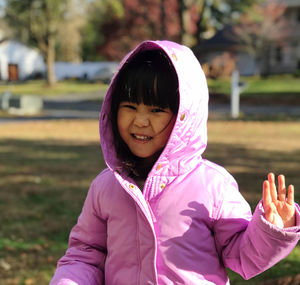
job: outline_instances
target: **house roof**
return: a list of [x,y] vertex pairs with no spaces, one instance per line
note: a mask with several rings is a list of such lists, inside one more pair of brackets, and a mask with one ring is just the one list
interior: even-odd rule
[[236,35],[232,26],[227,26],[221,30],[216,33],[212,38],[203,41],[193,48],[194,53],[197,54],[202,53],[206,51],[210,51],[215,50],[215,51],[222,50],[232,50],[236,49],[242,45],[241,41],[237,35]]
[[284,5],[286,5],[288,7],[299,7],[300,9],[300,0],[287,0],[283,1]]

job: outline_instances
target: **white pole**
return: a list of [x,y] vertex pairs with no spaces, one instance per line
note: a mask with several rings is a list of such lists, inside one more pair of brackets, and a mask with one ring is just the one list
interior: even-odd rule
[[239,72],[236,70],[234,70],[232,74],[231,81],[231,117],[233,118],[237,118],[239,115],[240,91],[239,84]]

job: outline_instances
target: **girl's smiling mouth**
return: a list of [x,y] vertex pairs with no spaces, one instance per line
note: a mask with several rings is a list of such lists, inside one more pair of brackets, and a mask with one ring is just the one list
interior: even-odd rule
[[141,141],[145,142],[149,141],[154,137],[149,136],[134,134],[132,132],[131,136],[135,139],[139,141]]

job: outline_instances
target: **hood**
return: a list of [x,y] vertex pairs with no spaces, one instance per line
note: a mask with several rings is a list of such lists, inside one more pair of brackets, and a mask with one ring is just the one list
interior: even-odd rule
[[198,165],[202,158],[202,154],[206,148],[207,142],[208,93],[206,78],[197,59],[189,48],[169,41],[145,41],[139,45],[123,59],[119,66],[115,75],[112,80],[103,103],[100,118],[100,132],[101,144],[103,155],[107,165],[110,169],[115,170],[120,165],[115,152],[111,125],[110,114],[111,96],[115,78],[118,72],[123,66],[126,61],[130,61],[132,56],[144,50],[159,49],[163,50],[168,56],[174,67],[177,74],[179,87],[179,109],[174,127],[167,144],[151,171],[148,175],[156,175],[175,176],[183,174],[193,169]]

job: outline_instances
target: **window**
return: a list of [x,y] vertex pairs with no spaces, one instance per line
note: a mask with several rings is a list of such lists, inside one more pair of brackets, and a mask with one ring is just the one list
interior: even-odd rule
[[277,63],[280,63],[282,60],[282,48],[280,47],[276,47],[275,52],[275,59]]

